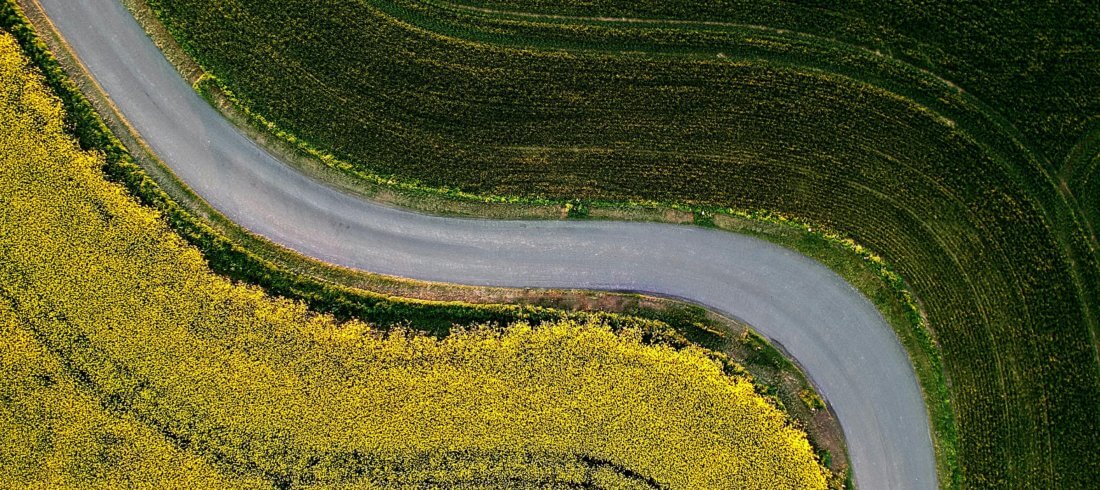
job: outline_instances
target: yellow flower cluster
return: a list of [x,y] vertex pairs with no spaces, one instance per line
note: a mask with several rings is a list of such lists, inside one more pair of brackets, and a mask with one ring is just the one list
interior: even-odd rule
[[98,155],[81,151],[64,132],[62,111],[6,34],[0,33],[0,343],[0,466],[4,467],[3,486],[196,488],[205,487],[566,487],[582,485],[603,488],[825,488],[826,477],[804,436],[744,380],[728,377],[702,350],[643,344],[639,332],[613,332],[601,325],[568,323],[463,331],[441,340],[401,331],[384,334],[358,322],[343,323],[212,274],[199,254],[99,173]]

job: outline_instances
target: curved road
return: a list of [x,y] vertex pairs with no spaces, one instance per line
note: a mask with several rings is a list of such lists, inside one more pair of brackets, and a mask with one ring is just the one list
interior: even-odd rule
[[646,291],[682,297],[743,319],[764,335],[782,344],[801,364],[832,405],[847,437],[857,484],[866,489],[937,487],[928,421],[919,388],[905,351],[875,308],[850,285],[818,263],[795,252],[750,237],[695,227],[647,223],[565,221],[494,221],[427,216],[367,202],[319,184],[265,152],[237,130],[192,90],[117,0],[38,0],[62,36],[130,123],[173,171],[215,208],[248,229],[306,255],[357,269],[427,280],[485,285]]

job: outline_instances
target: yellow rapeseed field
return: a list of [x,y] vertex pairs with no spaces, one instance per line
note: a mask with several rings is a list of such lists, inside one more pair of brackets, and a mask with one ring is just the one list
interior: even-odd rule
[[134,203],[121,188],[104,180],[98,155],[81,151],[64,131],[62,111],[7,34],[0,33],[0,356],[0,487],[288,488],[293,487],[566,487],[584,485],[600,488],[825,488],[826,477],[804,436],[743,379],[728,377],[702,350],[643,344],[639,331],[613,332],[603,325],[568,323],[464,331],[440,340],[402,331],[383,334],[359,322],[342,323],[210,273],[200,254],[169,231],[153,212]]

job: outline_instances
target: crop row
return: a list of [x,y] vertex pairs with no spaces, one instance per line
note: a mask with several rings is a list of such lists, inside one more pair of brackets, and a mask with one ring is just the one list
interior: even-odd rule
[[1100,75],[1100,67],[1094,61],[1100,47],[1094,34],[1100,23],[1100,13],[1072,2],[1053,2],[1006,5],[996,2],[897,1],[837,2],[827,6],[739,0],[688,2],[602,0],[583,2],[556,0],[435,0],[426,2],[453,10],[475,11],[485,16],[521,18],[576,23],[581,20],[612,22],[616,19],[737,24],[811,35],[857,45],[938,73],[988,102],[1020,129],[1024,138],[1034,143],[1054,161],[1068,150],[1100,106],[1093,80]]

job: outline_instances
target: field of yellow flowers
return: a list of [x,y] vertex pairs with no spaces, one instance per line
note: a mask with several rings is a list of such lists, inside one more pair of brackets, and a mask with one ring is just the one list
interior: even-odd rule
[[632,329],[615,333],[602,324],[569,322],[466,330],[442,339],[401,331],[383,333],[357,321],[343,323],[211,273],[199,253],[171,232],[155,213],[138,205],[119,187],[103,179],[100,155],[82,151],[65,132],[63,112],[7,34],[0,33],[0,341],[0,458],[5,486],[247,488],[420,486],[467,487],[502,485],[530,487],[824,488],[827,479],[803,433],[791,426],[784,414],[755,393],[749,381],[729,376],[701,349],[646,344]]

